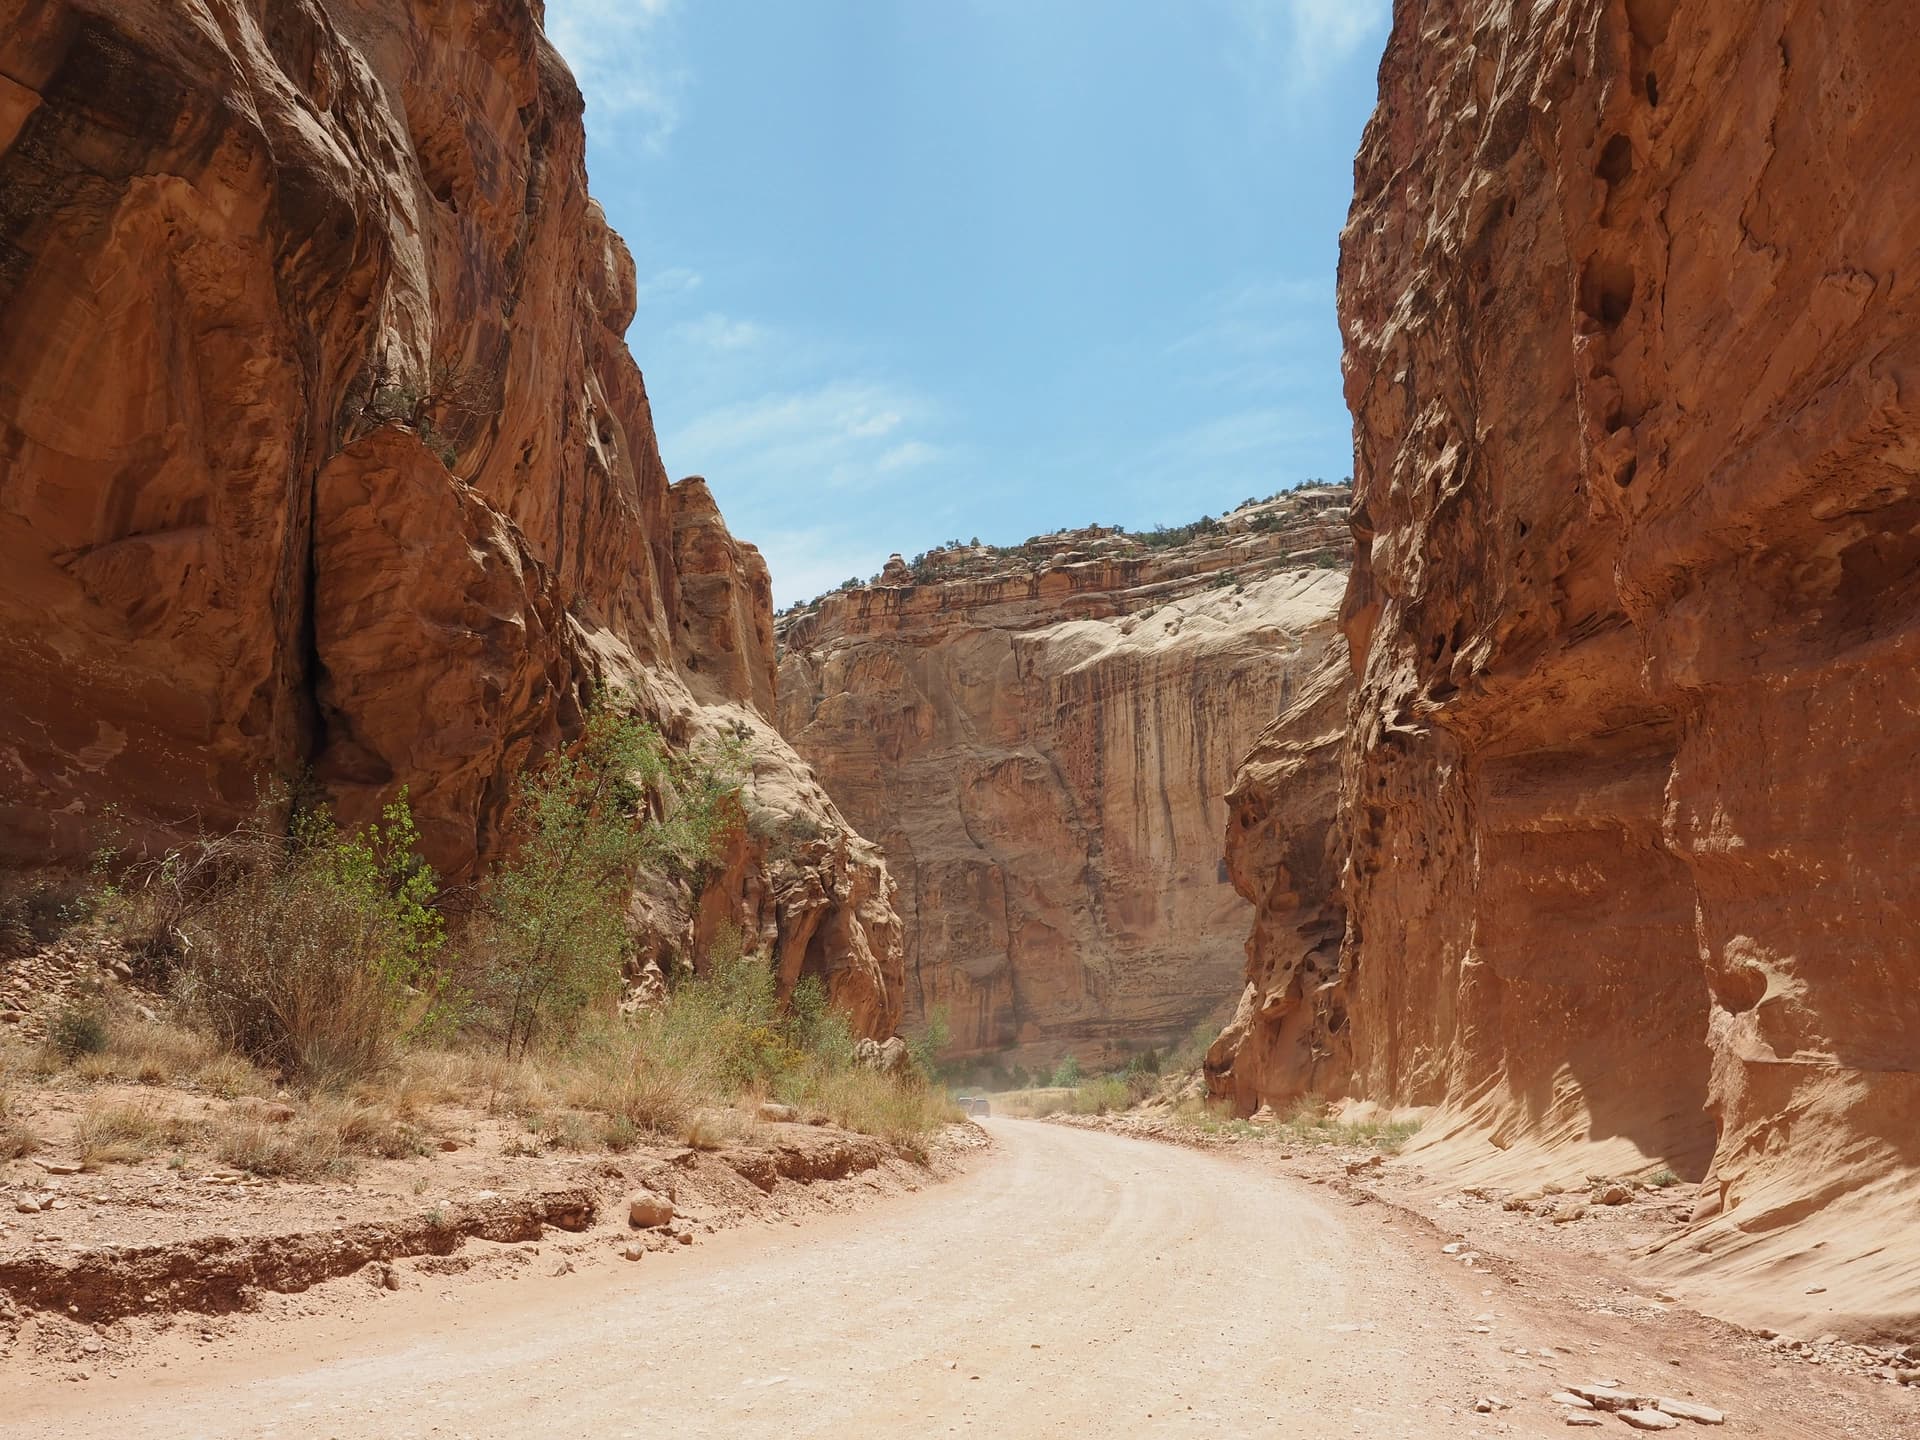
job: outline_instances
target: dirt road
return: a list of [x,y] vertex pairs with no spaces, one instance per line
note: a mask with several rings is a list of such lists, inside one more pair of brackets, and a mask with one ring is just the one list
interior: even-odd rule
[[[108,1382],[0,1393],[0,1435],[54,1437],[720,1436],[1288,1436],[1566,1435],[1562,1416],[1542,1399],[1553,1383],[1621,1364],[1585,1339],[1546,1362],[1536,1348],[1554,1341],[1486,1275],[1467,1275],[1398,1232],[1384,1206],[1352,1206],[1327,1191],[1192,1151],[1037,1123],[994,1120],[995,1153],[957,1181],[799,1228],[745,1230],[635,1265],[383,1299],[371,1319],[298,1322],[252,1335],[253,1355],[180,1356],[165,1370]],[[1492,1391],[1516,1407],[1484,1416],[1471,1406]],[[1735,1422],[1740,1434],[1808,1433]]]

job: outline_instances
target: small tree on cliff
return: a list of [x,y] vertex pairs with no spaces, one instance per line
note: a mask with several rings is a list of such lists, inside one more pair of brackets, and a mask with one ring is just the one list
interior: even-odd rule
[[508,1057],[523,1053],[541,1031],[570,1020],[591,1003],[616,993],[627,943],[626,912],[629,889],[641,870],[660,870],[697,885],[735,808],[731,753],[718,765],[671,753],[657,731],[601,701],[590,710],[582,737],[523,774],[517,788],[513,847],[490,878],[486,894],[480,1000],[495,1019]]

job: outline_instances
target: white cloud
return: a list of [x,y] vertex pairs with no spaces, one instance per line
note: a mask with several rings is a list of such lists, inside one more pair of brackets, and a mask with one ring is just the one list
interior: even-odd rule
[[638,284],[636,293],[638,303],[642,305],[659,302],[690,294],[701,286],[703,278],[699,272],[686,267],[671,267],[657,272]]
[[853,436],[861,438],[878,438],[888,434],[898,427],[902,419],[898,412],[889,410],[868,416],[854,423],[849,432]]
[[862,487],[890,469],[933,455],[933,447],[908,436],[892,440],[900,428],[928,417],[928,407],[899,387],[879,382],[839,379],[798,391],[780,392],[722,405],[701,414],[666,439],[670,464],[708,474],[738,476],[744,483],[769,482],[790,487]]
[[1243,45],[1235,59],[1251,74],[1283,77],[1294,94],[1315,89],[1328,75],[1384,34],[1391,21],[1392,0],[1237,0],[1235,11],[1239,21]]
[[941,458],[942,453],[938,448],[923,441],[913,440],[894,447],[880,455],[875,462],[875,468],[885,474],[921,467]]
[[708,313],[674,327],[675,336],[707,350],[727,352],[748,349],[760,344],[765,337],[764,329],[750,321],[736,320],[717,312]]
[[632,135],[650,150],[660,150],[679,124],[682,103],[689,79],[687,70],[675,60],[670,25],[678,0],[548,0],[546,27],[549,37],[571,67],[587,101],[587,122],[597,132]]

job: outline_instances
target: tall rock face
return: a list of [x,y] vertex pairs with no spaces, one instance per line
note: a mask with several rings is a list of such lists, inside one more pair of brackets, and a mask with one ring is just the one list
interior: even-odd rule
[[246,813],[262,777],[310,768],[352,820],[406,784],[432,861],[459,874],[496,849],[509,778],[529,757],[577,732],[582,703],[597,686],[621,692],[678,746],[738,735],[752,756],[751,806],[806,825],[809,842],[772,855],[754,835],[736,836],[720,883],[662,933],[669,949],[699,943],[698,927],[738,924],[779,952],[785,969],[821,971],[869,1029],[889,1029],[900,1007],[899,934],[878,852],[852,833],[772,726],[771,612],[764,564],[727,534],[702,481],[668,485],[641,376],[621,338],[636,309],[633,264],[586,191],[581,95],[542,32],[538,0],[16,0],[0,19],[0,634],[0,863],[70,860],[95,843],[109,804],[121,836],[160,845]]
[[1381,71],[1381,101],[1364,139],[1339,276],[1347,393],[1356,421],[1356,567],[1343,615],[1360,685],[1341,775],[1347,930],[1340,973],[1322,994],[1346,1016],[1353,1090],[1443,1107],[1462,1133],[1506,1150],[1571,1144],[1587,1171],[1663,1161],[1703,1184],[1697,1227],[1664,1251],[1673,1270],[1748,1268],[1784,1295],[1814,1262],[1841,1301],[1814,1322],[1832,1330],[1920,1305],[1920,784],[1920,220],[1920,166],[1903,140],[1920,118],[1920,37],[1905,6],[1866,0],[1729,7],[1701,0],[1402,0]]
[[877,584],[827,596],[814,611],[784,621],[779,690],[781,728],[855,823],[880,843],[901,886],[910,1017],[945,1010],[953,1055],[1048,1061],[1070,1052],[1093,1062],[1168,1042],[1228,1005],[1241,986],[1247,913],[1219,861],[1226,775],[1327,650],[1345,580],[1346,488],[1304,490],[1248,507],[1180,544],[1157,547],[1099,528],[1039,538],[1009,552],[965,547],[890,566]]
[[1334,635],[1281,714],[1262,732],[1240,766],[1227,797],[1226,866],[1235,890],[1255,907],[1252,930],[1246,941],[1246,984],[1232,1019],[1209,1049],[1204,1067],[1208,1089],[1217,1098],[1231,1099],[1237,1112],[1249,1115],[1268,1099],[1315,1093],[1344,1085],[1347,1059],[1339,961],[1346,920],[1339,896],[1338,828],[1340,759],[1353,687],[1350,658],[1344,636]]

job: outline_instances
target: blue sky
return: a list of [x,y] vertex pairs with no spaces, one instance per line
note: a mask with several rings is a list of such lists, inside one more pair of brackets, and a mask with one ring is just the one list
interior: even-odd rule
[[669,473],[707,475],[733,530],[765,551],[782,606],[955,536],[1005,543],[1063,525],[1180,523],[1311,477],[1339,478],[1352,468],[1333,296],[1337,243],[1390,12],[1389,0],[548,0],[549,28],[587,95],[591,186],[636,256],[642,301],[628,340],[645,373]]

